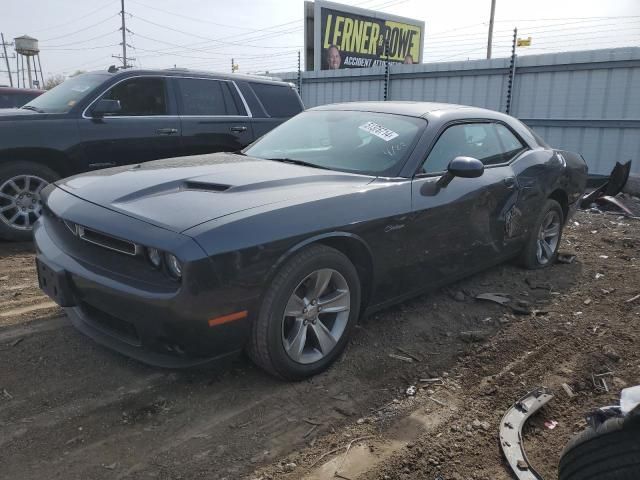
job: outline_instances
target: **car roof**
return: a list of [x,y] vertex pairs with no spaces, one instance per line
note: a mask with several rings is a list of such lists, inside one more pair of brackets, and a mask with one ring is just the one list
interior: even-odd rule
[[217,79],[230,80],[237,80],[268,84],[289,85],[289,83],[278,78],[256,75],[252,75],[237,73],[230,74],[226,73],[180,68],[170,68],[168,69],[135,69],[119,70],[115,72],[109,72],[105,70],[100,70],[88,72],[94,74],[105,74],[123,78],[131,76],[142,75],[184,76],[192,75],[209,77]]
[[44,93],[45,91],[46,90],[34,89],[20,88],[10,87],[6,87],[0,86],[0,93],[13,93],[17,94],[22,93]]
[[394,114],[418,117],[426,117],[435,112],[441,113],[455,112],[466,118],[476,117],[481,118],[485,117],[494,119],[496,115],[504,116],[498,112],[482,108],[453,104],[433,102],[401,101],[376,101],[374,102],[350,102],[330,104],[312,108],[309,110],[330,110],[359,111]]

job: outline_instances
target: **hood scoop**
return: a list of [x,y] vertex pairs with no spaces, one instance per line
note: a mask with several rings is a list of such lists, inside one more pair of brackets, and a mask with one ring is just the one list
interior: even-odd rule
[[231,188],[231,185],[217,184],[206,182],[190,181],[186,181],[183,185],[183,190],[211,191],[209,192],[223,192]]

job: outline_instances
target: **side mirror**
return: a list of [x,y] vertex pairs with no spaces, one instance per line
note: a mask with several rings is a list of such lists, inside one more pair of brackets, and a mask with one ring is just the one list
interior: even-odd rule
[[101,118],[102,117],[109,114],[113,114],[117,113],[121,111],[121,106],[119,100],[104,99],[100,99],[94,106],[91,110],[91,113],[93,117]]
[[484,169],[484,165],[480,160],[470,157],[460,156],[453,159],[448,166],[448,171],[453,177],[470,178],[476,178],[482,176]]
[[454,177],[467,178],[476,178],[481,176],[484,171],[484,164],[479,160],[471,157],[459,156],[453,159],[449,164],[447,170],[426,194],[431,195],[435,195],[441,189],[447,187]]

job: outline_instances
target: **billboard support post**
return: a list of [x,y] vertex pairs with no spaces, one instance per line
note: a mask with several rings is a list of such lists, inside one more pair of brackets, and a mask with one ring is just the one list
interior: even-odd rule
[[516,68],[516,63],[517,57],[516,52],[517,32],[517,28],[514,28],[514,31],[511,57],[509,71],[509,76],[507,88],[506,108],[505,113],[510,114],[514,84]]

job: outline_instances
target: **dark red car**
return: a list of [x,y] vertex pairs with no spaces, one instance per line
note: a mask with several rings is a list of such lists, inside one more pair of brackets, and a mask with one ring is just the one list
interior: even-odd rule
[[0,109],[5,108],[19,108],[45,92],[45,90],[16,88],[10,87],[0,87]]

